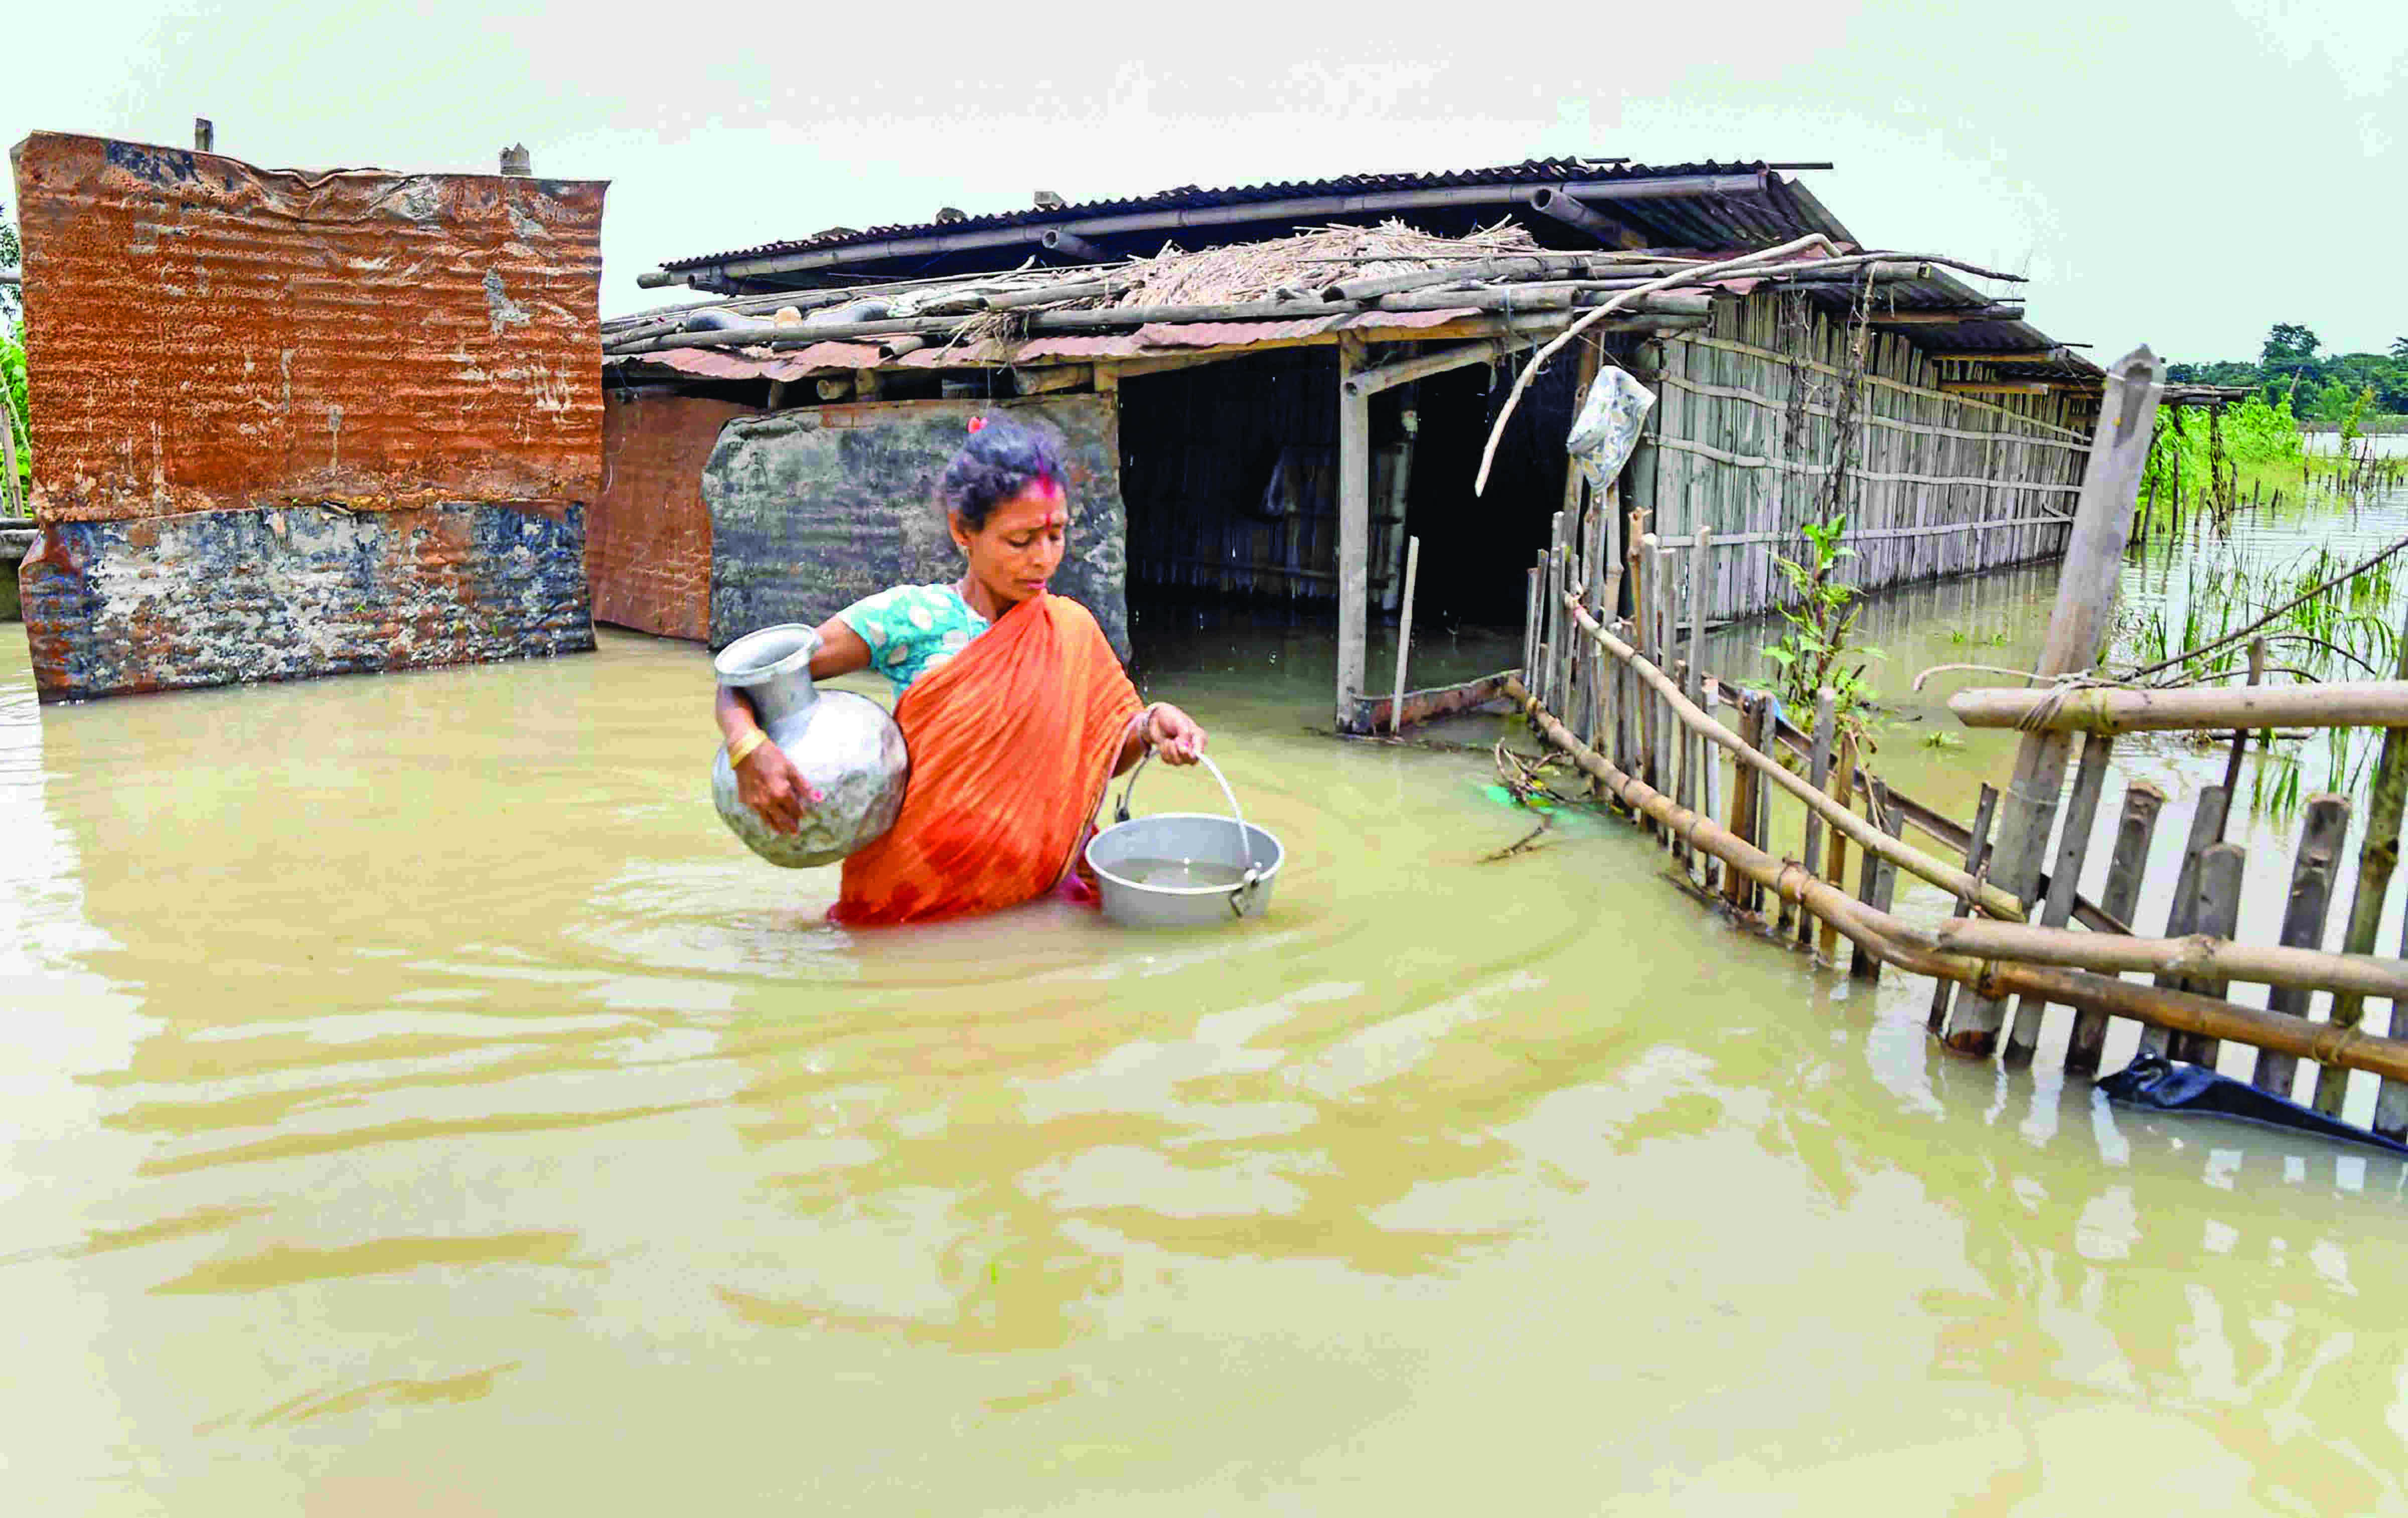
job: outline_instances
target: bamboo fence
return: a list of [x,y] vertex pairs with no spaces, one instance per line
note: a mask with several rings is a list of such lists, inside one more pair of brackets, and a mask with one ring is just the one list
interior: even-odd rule
[[[2408,1002],[2408,959],[2371,952],[2408,804],[2408,634],[2397,680],[2351,687],[2323,706],[2271,708],[2286,691],[2128,692],[2080,683],[2086,655],[2062,662],[2073,682],[2053,690],[1962,693],[1951,705],[1971,722],[2025,728],[2014,784],[1992,791],[1970,825],[1890,793],[1846,752],[1828,691],[1806,731],[1778,722],[1764,697],[1705,676],[1699,666],[1705,609],[1727,581],[1713,564],[1719,530],[1689,544],[1646,533],[1625,552],[1563,516],[1534,575],[1523,671],[1505,690],[1540,735],[1666,847],[1698,891],[1717,895],[1727,909],[1834,959],[1841,937],[1854,945],[1852,974],[1875,978],[1885,966],[1933,979],[1932,1031],[1959,1054],[2030,1059],[2048,1003],[2075,1010],[2064,1058],[2069,1071],[2096,1071],[2112,1017],[2141,1024],[2141,1050],[2214,1066],[2226,1040],[2253,1047],[2250,1078],[2260,1089],[2289,1097],[2300,1060],[2319,1066],[2314,1105],[2338,1117],[2349,1070],[2381,1077],[2373,1129],[2388,1138],[2408,1136],[2408,1040],[2365,1031],[2366,1002],[2388,1001],[2395,1029]],[[2244,852],[2223,839],[2231,787],[2207,787],[2185,846],[2165,934],[2149,938],[2131,923],[2164,795],[2143,780],[2126,788],[2100,898],[2078,894],[2118,731],[2170,726],[2246,735],[2272,723],[2386,728],[2342,952],[2319,948],[2344,883],[2333,877],[2349,803],[2321,795],[2307,805],[2278,945],[2236,942]],[[2148,435],[2157,364],[2144,350],[2119,365],[2101,412],[2050,642],[2094,652],[2130,518],[2134,451]],[[1933,927],[1910,923],[1890,909],[1899,873],[1921,879],[1957,900],[1957,914]],[[1802,858],[1778,857],[1768,844],[1776,795],[1804,810]],[[2228,999],[2235,982],[2272,988],[2264,1009]],[[1905,841],[1909,823],[1942,846],[1937,854]],[[2316,992],[2332,999],[2327,1021],[2307,1016]],[[1727,725],[1713,709],[1736,696],[1737,723]],[[1862,861],[1853,890],[1847,881],[1850,846]],[[2069,767],[2071,798],[2057,816]]]
[[1987,399],[1942,391],[1935,359],[1898,335],[1867,330],[1859,362],[1855,329],[1814,313],[1799,297],[1768,290],[1718,305],[1702,331],[1668,335],[1648,374],[1659,396],[1628,480],[1637,504],[1650,509],[1663,548],[1687,548],[1705,528],[1713,537],[1705,615],[1715,623],[1764,613],[1785,598],[1771,553],[1797,553],[1804,523],[1847,513],[1856,582],[1868,589],[2056,557],[2065,550],[2089,440],[2064,423],[2068,402],[2053,394]]

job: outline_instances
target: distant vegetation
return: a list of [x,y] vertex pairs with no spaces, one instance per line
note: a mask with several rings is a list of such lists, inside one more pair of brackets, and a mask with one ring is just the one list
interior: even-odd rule
[[[22,309],[19,287],[0,283],[0,424],[10,428],[17,445],[18,478],[13,490],[0,485],[0,502],[22,500],[30,481],[31,451],[25,362],[19,314]],[[7,219],[5,206],[0,206],[0,268],[15,269],[22,265],[22,250],[16,226]]]
[[2279,322],[2271,328],[2258,359],[2170,364],[2167,379],[2179,382],[2256,387],[2270,405],[2286,400],[2300,422],[2338,429],[2356,408],[2367,432],[2408,429],[2408,335],[2394,339],[2387,352],[2327,353],[2319,337],[2303,324]]

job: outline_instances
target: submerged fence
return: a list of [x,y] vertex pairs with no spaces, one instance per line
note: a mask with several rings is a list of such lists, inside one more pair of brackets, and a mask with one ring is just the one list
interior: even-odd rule
[[[2397,849],[2408,763],[2407,679],[2343,691],[2146,693],[2085,689],[2067,680],[2028,692],[1962,692],[1951,706],[1970,722],[2024,729],[2014,779],[1963,824],[1893,793],[1856,763],[1827,690],[1809,731],[1782,723],[1769,696],[1738,691],[1735,729],[1715,713],[1730,687],[1700,666],[1714,576],[1699,544],[1680,551],[1645,534],[1620,565],[1603,566],[1566,541],[1562,519],[1534,580],[1523,671],[1506,689],[1538,732],[1665,846],[1695,883],[1735,911],[1835,959],[1840,938],[1852,944],[1851,973],[1871,979],[1886,965],[1934,980],[1930,1030],[1961,1054],[2032,1058],[2048,1003],[2077,1010],[2064,1056],[2069,1070],[2095,1071],[2114,1016],[2142,1024],[2141,1051],[2213,1065],[2226,1039],[2255,1047],[2254,1084],[2287,1098],[2301,1059],[2321,1067],[2315,1105],[2337,1116],[2349,1069],[2381,1076],[2375,1131],[2396,1138],[2408,1129],[2408,1040],[2364,1032],[2361,1012],[2369,997],[2408,1009],[2408,961],[2368,953]],[[2163,795],[2144,781],[2127,787],[2102,895],[2085,900],[2077,890],[2105,784],[2114,732],[2147,725],[2243,731],[2278,722],[2390,727],[2348,940],[2341,953],[2320,951],[2346,801],[2322,796],[2308,808],[2279,946],[2234,942],[2243,852],[2221,839],[2231,787],[2210,788],[2192,827],[2164,937],[2141,937],[2130,923]],[[2130,519],[2131,487],[2154,408],[2155,360],[2143,350],[2113,377],[2041,675],[2078,680],[2096,655]],[[1960,915],[1923,927],[1891,910],[1900,870],[1956,897]],[[1803,857],[1781,857],[1769,847],[1777,795],[1803,810]],[[2057,815],[2076,728],[2087,730],[2061,827]],[[2234,981],[2273,988],[2263,1010],[2226,999]],[[2316,991],[2333,996],[2329,1022],[2305,1017]],[[1909,825],[1942,845],[1944,856],[1907,842]],[[1621,598],[1627,581],[1632,615],[1605,622]],[[2133,969],[2153,975],[2149,985],[2117,978]],[[1862,860],[1850,888],[1849,850]]]

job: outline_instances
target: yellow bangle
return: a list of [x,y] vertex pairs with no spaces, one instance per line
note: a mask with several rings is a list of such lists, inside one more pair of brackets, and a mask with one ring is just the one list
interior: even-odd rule
[[731,768],[739,765],[767,740],[766,730],[756,727],[748,735],[728,748],[728,758]]

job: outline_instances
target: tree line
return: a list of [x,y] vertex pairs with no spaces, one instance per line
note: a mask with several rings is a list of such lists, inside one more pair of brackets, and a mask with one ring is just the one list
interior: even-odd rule
[[2270,405],[2287,400],[2294,413],[2303,422],[2340,425],[2355,412],[2408,415],[2408,335],[2394,339],[2387,352],[2327,353],[2318,336],[2301,323],[2274,323],[2257,359],[2169,364],[2169,381],[2256,387]]

